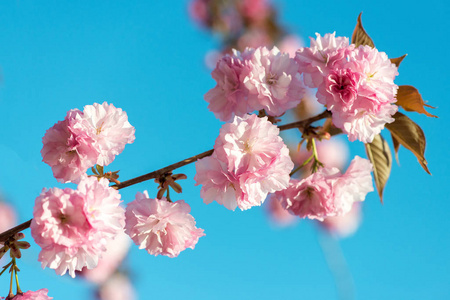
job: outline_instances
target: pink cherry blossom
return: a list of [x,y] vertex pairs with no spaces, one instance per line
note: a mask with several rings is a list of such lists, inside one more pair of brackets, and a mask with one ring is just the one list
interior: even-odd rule
[[48,267],[56,270],[57,274],[62,275],[69,271],[70,276],[75,277],[75,270],[79,271],[85,266],[90,269],[95,267],[101,254],[105,251],[106,241],[114,236],[123,229],[124,221],[124,209],[119,207],[120,197],[117,190],[109,187],[106,179],[97,180],[94,176],[81,180],[78,191],[67,188],[63,190],[56,188],[48,190],[43,190],[40,196],[36,198],[31,226],[31,233],[36,243],[42,248],[38,259],[41,263],[43,268]]
[[337,168],[329,168],[325,167],[320,169],[316,172],[302,180],[292,179],[288,188],[275,193],[274,198],[278,200],[283,206],[293,214],[304,218],[317,219],[321,221],[326,217],[344,215],[350,211],[354,202],[363,201],[367,193],[373,190],[372,179],[370,173],[372,170],[372,166],[369,161],[356,156],[347,170],[345,174],[341,174]]
[[326,106],[332,113],[333,123],[347,134],[350,141],[359,140],[368,144],[383,129],[385,124],[393,122],[392,116],[397,110],[397,106],[393,105],[396,101],[395,97],[398,86],[394,84],[393,80],[398,73],[395,65],[391,63],[386,54],[368,46],[361,46],[357,48],[348,50],[346,59],[335,63],[333,68],[329,68],[328,73],[324,72],[324,79],[318,87],[317,95],[318,101]]
[[[241,188],[238,176],[233,174],[228,171],[227,164],[217,159],[216,155],[213,154],[212,156],[203,158],[195,163],[196,169],[196,174],[194,178],[196,185],[202,184],[200,195],[204,202],[204,203],[209,204],[216,200],[220,205],[224,205],[228,209],[233,210],[238,206],[238,202],[240,203],[245,201],[247,195]],[[253,197],[249,198],[257,201],[254,203],[259,203],[265,200]]]
[[385,52],[380,52],[375,48],[368,46],[360,46],[349,53],[348,63],[344,66],[364,75],[365,79],[362,83],[361,95],[370,99],[376,104],[374,106],[394,103],[398,87],[393,81],[398,74],[398,69],[395,64],[392,63]]
[[362,74],[358,72],[354,72],[350,69],[343,68],[345,69],[332,69],[324,79],[324,84],[321,84],[318,89],[317,96],[318,102],[326,106],[328,110],[334,111],[345,112],[351,111],[355,102],[358,97],[358,90],[364,79],[365,79]]
[[227,55],[218,61],[216,67],[211,74],[213,78],[217,83],[216,87],[207,92],[204,97],[209,104],[208,109],[214,113],[216,117],[223,121],[230,121],[235,115],[242,116],[249,112],[250,112],[256,109],[254,108],[250,110],[247,102],[248,94],[248,90],[243,83],[243,79],[250,70],[251,66],[248,61],[244,60],[241,56],[240,53],[235,51],[232,55]]
[[245,86],[249,89],[249,105],[258,109],[265,109],[267,114],[273,116],[279,116],[300,103],[304,93],[304,87],[298,70],[298,66],[294,59],[291,59],[288,54],[282,53],[275,47],[270,51],[265,47],[260,47],[255,50],[251,59],[253,66],[249,74],[245,77],[244,82]]
[[42,140],[43,146],[41,152],[44,162],[52,167],[53,174],[56,179],[61,182],[79,182],[82,175],[86,173],[87,169],[91,167],[96,163],[100,150],[96,143],[95,134],[94,130],[84,118],[82,112],[78,110],[72,110],[67,113],[66,118],[62,121],[57,122],[54,126],[47,130]]
[[343,175],[339,177],[337,185],[335,189],[335,194],[336,202],[339,206],[340,211],[338,211],[338,215],[343,215],[350,211],[353,203],[363,201],[368,193],[373,191],[372,177],[370,173],[373,169],[373,167],[369,160],[357,156],[356,155]]
[[279,201],[283,207],[293,214],[303,218],[323,220],[323,218],[331,215],[335,215],[336,208],[333,200],[333,181],[328,180],[335,176],[339,173],[338,169],[334,169],[328,170],[324,168],[302,180],[292,179],[288,188],[284,190],[275,193],[273,198]]
[[384,127],[386,123],[391,123],[395,121],[395,119],[391,117],[397,112],[398,108],[396,105],[385,105],[375,113],[362,109],[358,109],[350,113],[342,113],[334,112],[332,118],[333,122],[336,127],[340,128],[343,132],[347,134],[349,141],[353,141],[358,140],[365,143],[369,143],[373,141],[374,137],[379,134]]
[[133,143],[135,138],[135,129],[128,121],[127,114],[121,108],[117,108],[112,104],[104,103],[102,104],[95,103],[92,105],[88,105],[84,107],[84,117],[91,125],[94,129],[96,134],[96,142],[100,149],[100,154],[97,159],[96,163],[101,166],[105,166],[109,164],[114,160],[115,156],[121,153],[127,143]]
[[289,181],[289,172],[293,169],[293,164],[289,156],[289,151],[279,135],[279,129],[268,121],[267,117],[259,118],[255,115],[248,115],[243,118],[235,117],[233,123],[224,124],[216,141],[213,155],[196,162],[197,173],[195,177],[196,185],[202,184],[201,195],[205,203],[210,203],[214,200],[228,208],[233,210],[237,207],[243,210],[262,204],[268,194],[286,188]]
[[81,181],[76,191],[84,196],[85,201],[84,206],[84,213],[88,222],[93,229],[97,230],[97,233],[100,234],[99,238],[114,238],[117,234],[123,230],[125,223],[124,208],[120,206],[121,200],[121,196],[116,189],[109,187],[109,182],[106,178],[87,177]]
[[349,46],[349,41],[347,37],[335,37],[335,33],[330,34],[326,34],[322,37],[316,32],[316,39],[310,38],[312,46],[301,48],[297,51],[296,60],[299,66],[299,72],[303,74],[303,78],[306,85],[311,88],[317,88],[323,81],[323,77],[327,75],[330,69],[332,69],[336,63],[339,63],[346,59],[347,52],[352,49]]
[[174,257],[178,256],[180,252],[188,248],[194,249],[200,237],[204,236],[203,229],[195,227],[196,223],[194,218],[190,214],[190,206],[182,200],[171,203],[163,197],[162,199],[150,199],[146,190],[144,193],[137,193],[136,198],[133,202],[129,203],[126,209],[126,220],[125,231],[139,247],[139,249],[146,249],[149,254],[155,255],[165,255],[170,257]]
[[104,166],[112,162],[117,154],[121,153],[125,144],[134,142],[134,128],[128,122],[126,113],[110,104],[110,106],[105,102],[101,105],[96,103],[86,106],[83,112],[75,109],[68,112],[64,120],[56,123],[53,127],[48,130],[43,138],[43,147],[41,151],[44,162],[51,166],[55,178],[62,182],[73,182],[78,183],[83,175],[87,172],[87,169],[97,164]]
[[[48,291],[48,289],[41,289],[37,291],[28,291],[22,294],[18,294],[12,298],[7,298],[9,300],[50,300],[54,298],[47,295]],[[3,297],[1,297],[0,299],[6,299]]]

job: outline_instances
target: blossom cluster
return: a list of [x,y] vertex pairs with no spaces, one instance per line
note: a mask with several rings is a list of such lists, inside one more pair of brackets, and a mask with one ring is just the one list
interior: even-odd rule
[[112,104],[108,105],[105,101],[103,104],[93,103],[95,104],[85,106],[83,113],[77,109],[70,110],[63,121],[58,122],[46,132],[42,140],[43,146],[41,152],[44,162],[52,167],[53,174],[56,179],[61,182],[73,182],[78,183],[87,170],[96,164],[103,166],[110,164],[114,160],[115,156],[121,153],[127,143],[132,143],[135,138],[134,134],[136,130],[130,124],[126,113]]
[[311,46],[298,49],[295,58],[290,58],[287,53],[281,53],[275,46],[271,51],[262,46],[256,49],[248,48],[242,53],[235,50],[218,61],[212,75],[218,85],[205,94],[205,99],[209,104],[208,108],[222,121],[231,121],[234,116],[240,116],[264,109],[268,116],[279,116],[298,105],[304,95],[304,86],[317,89],[316,99],[331,112],[334,125],[347,134],[350,141],[359,140],[368,144],[384,128],[385,124],[393,122],[392,116],[397,111],[396,100],[397,85],[393,81],[398,74],[397,69],[385,53],[369,46],[355,46],[345,37],[335,37],[335,33],[322,36],[318,34],[316,39],[311,39]]
[[372,170],[372,164],[367,160],[356,156],[353,160],[345,173],[341,174],[338,168],[323,167],[303,180],[291,179],[290,183],[288,188],[275,193],[273,197],[280,202],[282,206],[292,214],[296,215],[302,218],[316,219],[321,221],[328,217],[345,215],[350,211],[354,202],[363,201],[367,193],[373,191],[372,178],[370,173]]
[[372,142],[373,138],[383,129],[385,124],[393,122],[392,115],[397,111],[396,100],[397,85],[393,81],[396,75],[398,75],[397,68],[389,59],[385,53],[369,46],[362,46],[356,47],[345,37],[335,37],[334,33],[322,37],[318,34],[315,40],[311,38],[311,46],[300,48],[297,53],[295,58],[299,66],[299,72],[303,74],[304,83],[311,88],[317,88],[317,100],[332,112],[333,124],[347,134],[350,141],[358,140],[367,143]]
[[[159,254],[174,257],[187,248],[193,248],[204,231],[195,227],[195,220],[189,213],[191,208],[182,200],[172,203],[166,199],[149,199],[148,194],[137,193],[136,200],[128,205],[126,210],[120,206],[120,193],[109,186],[109,181],[100,174],[89,177],[85,174],[88,168],[96,164],[103,166],[108,165],[123,150],[125,145],[134,141],[134,128],[129,123],[125,112],[106,102],[102,104],[86,105],[83,112],[75,109],[68,112],[65,119],[57,123],[47,131],[43,139],[42,155],[45,162],[51,165],[56,178],[64,182],[70,181],[79,183],[76,190],[55,188],[43,191],[35,201],[34,216],[31,226],[32,235],[36,243],[42,248],[38,258],[43,267],[49,267],[56,270],[57,274],[63,275],[68,271],[71,276],[75,277],[75,271],[82,271],[88,279],[97,282],[105,282],[119,264],[126,252],[128,243],[123,241],[124,229],[140,247],[155,255]],[[116,247],[115,251],[105,252],[116,234],[120,234],[120,240],[124,246]],[[97,266],[103,253],[107,253],[98,271],[89,271]]]
[[231,121],[235,115],[242,118],[245,114],[264,109],[268,116],[279,116],[300,103],[304,93],[304,86],[298,72],[298,66],[294,59],[289,57],[288,53],[281,53],[275,46],[271,51],[264,47],[254,49],[248,48],[243,52],[234,51],[232,55],[227,55],[218,61],[216,67],[212,72],[212,76],[217,83],[216,87],[207,92],[204,97],[209,104],[208,108],[222,121]]
[[191,0],[189,7],[189,11],[191,18],[204,27],[212,31],[222,39],[222,49],[228,49],[233,48],[244,49],[249,46],[256,47],[266,45],[272,45],[275,41],[281,39],[285,32],[278,22],[275,10],[270,0],[229,0],[225,1],[209,0]]
[[236,116],[233,122],[224,124],[215,143],[213,155],[202,159],[196,162],[196,168],[197,172],[194,178],[197,185],[202,185],[201,196],[205,203],[209,204],[214,200],[232,210],[238,207],[242,210],[261,205],[268,193],[272,193],[286,188],[289,182],[289,174],[294,165],[289,155],[289,151],[279,135],[279,129],[268,121],[267,117],[259,118],[255,115],[247,115],[242,118]]

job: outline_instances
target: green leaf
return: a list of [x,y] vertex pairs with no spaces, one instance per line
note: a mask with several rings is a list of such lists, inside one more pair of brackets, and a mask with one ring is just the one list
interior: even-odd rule
[[388,145],[381,135],[377,135],[372,142],[365,144],[366,150],[367,155],[373,166],[374,170],[373,169],[374,178],[375,182],[381,202],[383,203],[383,191],[387,181],[390,175],[392,164],[392,158],[390,150]]
[[422,98],[421,95],[415,87],[407,85],[403,85],[399,87],[397,94],[397,100],[396,105],[400,106],[407,111],[414,111],[419,113],[424,114],[430,117],[438,118],[438,117],[429,113],[425,110],[424,106],[435,109],[436,108],[426,104]]
[[353,44],[357,47],[361,45],[367,45],[373,48],[375,47],[373,41],[366,32],[362,25],[361,18],[362,12],[361,12],[358,17],[356,26],[353,32],[351,42]]
[[104,170],[103,166],[97,165],[95,166],[97,170],[99,175],[103,175],[104,174]]
[[420,164],[427,173],[431,175],[431,174],[427,166],[427,162],[424,156],[425,149],[426,143],[425,136],[422,129],[418,125],[405,115],[399,112],[394,115],[395,122],[388,124],[386,124],[386,128],[390,131],[393,137],[402,145],[413,153],[417,158]]

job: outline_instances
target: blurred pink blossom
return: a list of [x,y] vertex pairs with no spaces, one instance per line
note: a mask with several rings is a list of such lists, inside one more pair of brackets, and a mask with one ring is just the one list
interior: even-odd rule
[[289,54],[290,59],[291,58],[295,58],[296,54],[296,51],[304,45],[303,41],[299,36],[295,35],[288,35],[284,37],[283,37],[281,41],[278,44],[278,48],[279,48],[281,52]]
[[278,200],[272,197],[269,197],[265,203],[266,210],[268,215],[272,221],[274,223],[279,226],[285,227],[296,223],[299,219],[298,217],[292,214],[282,206]]
[[[15,210],[13,206],[7,203],[0,200],[0,233],[5,231],[13,227],[17,224],[17,215]],[[0,258],[0,263],[1,263],[3,259],[8,256],[4,256]],[[3,245],[2,242],[1,244],[0,242],[0,249]]]
[[216,68],[217,64],[222,58],[224,55],[223,53],[217,50],[209,50],[206,54],[204,58],[204,62],[206,66],[208,69],[212,69]]
[[189,3],[188,10],[190,17],[199,23],[205,27],[209,19],[209,15],[207,1],[209,0],[194,0]]
[[350,211],[346,214],[341,216],[335,216],[324,218],[323,222],[319,222],[319,225],[331,234],[337,237],[344,238],[349,236],[356,232],[356,231],[360,225],[362,212],[361,211],[361,205],[359,202],[355,202],[352,207]]
[[124,225],[124,209],[120,207],[120,195],[118,191],[108,186],[109,182],[103,178],[99,181],[94,177],[85,178],[80,182],[78,190],[53,188],[49,190],[43,189],[40,196],[36,198],[31,226],[31,233],[36,243],[42,248],[38,259],[42,264],[43,268],[48,267],[54,269],[58,275],[62,275],[69,271],[70,276],[75,277],[75,270],[81,271],[84,266],[90,269],[95,268],[102,253],[106,251],[106,241],[121,231]]
[[240,10],[243,16],[248,18],[252,20],[254,22],[258,22],[263,20],[267,18],[271,12],[271,7],[268,2],[268,0],[244,0],[240,1],[237,1]]
[[237,47],[240,49],[245,49],[246,47],[255,48],[271,45],[273,41],[272,40],[267,31],[262,28],[258,28],[257,27],[253,28],[249,28],[241,35],[240,36],[237,42]]
[[194,248],[200,237],[204,236],[203,229],[195,227],[196,223],[194,218],[190,214],[190,206],[182,200],[171,203],[163,197],[162,199],[150,199],[146,190],[144,193],[137,193],[136,198],[133,202],[129,203],[126,209],[126,220],[125,231],[132,239],[136,245],[139,245],[139,249],[146,249],[149,254],[156,255],[165,255],[170,257],[174,257],[178,256],[180,252],[188,248],[194,249]]
[[[18,294],[12,298],[8,298],[8,300],[50,300],[54,298],[47,295],[48,291],[48,289],[41,289],[37,291],[28,291],[22,294]],[[2,297],[0,299],[4,299],[6,298]]]
[[98,298],[101,300],[132,300],[136,299],[135,291],[132,284],[129,279],[129,278],[122,274],[116,273],[103,284],[100,287],[98,293]]
[[350,211],[354,202],[364,200],[367,193],[373,191],[372,178],[370,173],[372,170],[372,164],[367,160],[356,156],[345,173],[341,174],[337,168],[331,168],[325,167],[320,169],[316,172],[302,180],[292,179],[288,188],[274,194],[274,198],[278,200],[283,206],[293,214],[304,218],[317,219],[321,221],[327,217],[345,215]]
[[15,209],[9,204],[0,200],[0,233],[5,231],[11,228],[15,225],[17,224],[17,215]]
[[196,185],[202,185],[201,194],[204,202],[208,204],[215,200],[229,209],[234,210],[237,206],[242,210],[248,209],[255,205],[260,206],[268,194],[286,188],[289,182],[289,172],[293,169],[293,164],[289,156],[289,151],[279,135],[279,130],[276,126],[269,122],[267,117],[259,118],[255,115],[248,115],[243,118],[235,117],[233,123],[224,124],[215,143],[213,156],[202,159],[196,162]]
[[[325,167],[333,167],[342,170],[347,163],[349,155],[349,149],[348,144],[340,139],[335,138],[328,140],[316,141],[317,152],[319,160],[323,163]],[[291,156],[293,160],[296,165],[302,165],[304,161],[312,155],[312,151],[306,151],[303,147],[300,151],[294,150]],[[309,164],[303,168],[302,171],[308,173],[309,167],[310,169],[310,164]]]
[[88,280],[95,283],[100,284],[104,283],[108,278],[112,276],[119,266],[127,254],[131,244],[131,240],[129,236],[123,232],[121,232],[116,236],[114,240],[109,240],[106,245],[107,250],[102,256],[99,261],[97,266],[93,269],[89,269],[85,268],[82,270],[81,275]]

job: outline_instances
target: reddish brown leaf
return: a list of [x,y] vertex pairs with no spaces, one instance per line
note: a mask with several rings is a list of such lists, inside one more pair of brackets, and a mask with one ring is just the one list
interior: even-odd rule
[[395,155],[397,163],[400,164],[399,162],[398,153],[400,146],[400,144],[398,140],[391,134],[392,139],[394,148]]
[[375,47],[373,41],[366,32],[362,25],[361,18],[362,12],[361,12],[358,17],[356,26],[352,35],[352,39],[351,42],[357,47],[361,45],[367,45],[373,48]]
[[182,191],[182,187],[177,183],[173,181],[173,182],[170,183],[170,185],[175,192],[177,193],[181,193]]
[[383,191],[387,181],[390,175],[392,164],[392,158],[390,150],[388,145],[381,135],[377,135],[372,142],[365,144],[366,150],[367,155],[373,166],[374,170],[373,169],[374,178],[375,182],[381,202],[383,203]]
[[425,104],[423,100],[421,95],[415,87],[407,85],[403,85],[399,87],[397,94],[397,100],[396,105],[403,107],[407,111],[414,111],[423,114],[427,115],[429,117],[433,117],[438,118],[438,117],[429,113],[425,110],[424,106],[435,109],[435,107]]
[[400,64],[407,55],[407,54],[404,55],[400,57],[394,58],[392,58],[390,59],[391,63],[395,64],[397,67],[398,68]]
[[424,155],[426,143],[425,136],[421,128],[414,122],[405,115],[399,112],[398,112],[393,116],[395,119],[394,123],[386,124],[386,128],[390,131],[393,137],[402,145],[413,153],[417,158],[419,162],[425,171],[431,175],[431,174],[427,166],[427,162],[425,159]]

